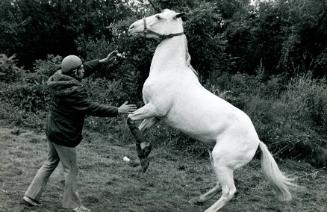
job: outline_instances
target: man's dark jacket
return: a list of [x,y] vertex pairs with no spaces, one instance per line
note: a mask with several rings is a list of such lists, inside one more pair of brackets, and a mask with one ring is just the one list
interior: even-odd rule
[[[92,102],[88,98],[87,91],[80,81],[70,76],[62,74],[60,69],[48,79],[47,83],[51,96],[50,111],[48,115],[46,127],[46,134],[48,139],[56,144],[71,147],[75,147],[82,141],[82,131],[84,120],[86,115],[106,117],[114,116],[118,116],[118,109],[117,107],[102,105]],[[99,64],[99,60],[95,60],[84,63],[85,77],[89,76],[91,74],[98,68]]]

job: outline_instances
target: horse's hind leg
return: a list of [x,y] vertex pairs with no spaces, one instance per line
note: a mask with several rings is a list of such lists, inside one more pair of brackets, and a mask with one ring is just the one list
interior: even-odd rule
[[205,193],[200,195],[200,196],[194,198],[189,201],[190,203],[195,204],[201,204],[210,199],[215,195],[221,190],[221,187],[218,181],[217,184],[211,189]]
[[241,161],[238,161],[238,155],[242,153],[234,150],[230,149],[229,145],[232,145],[232,139],[226,138],[217,142],[212,152],[212,165],[215,173],[220,184],[222,190],[222,194],[220,198],[213,205],[208,208],[205,212],[215,212],[219,210],[231,200],[236,192],[236,188],[234,183],[233,174],[234,169],[239,166],[243,164]]
[[219,182],[222,189],[222,194],[220,198],[211,206],[205,212],[215,212],[221,209],[225,205],[233,198],[236,191],[233,175],[234,170],[239,168],[245,165],[252,159],[254,155],[258,145],[255,138],[240,137],[238,133],[233,132],[231,133],[227,133],[219,138],[212,152],[212,162],[214,170]]
[[231,200],[236,192],[236,188],[234,183],[233,174],[233,170],[222,163],[220,164],[218,163],[213,165],[215,165],[215,171],[216,173],[222,189],[222,195],[219,199],[219,200],[215,202],[212,206],[208,208],[205,212],[215,212],[219,210]]

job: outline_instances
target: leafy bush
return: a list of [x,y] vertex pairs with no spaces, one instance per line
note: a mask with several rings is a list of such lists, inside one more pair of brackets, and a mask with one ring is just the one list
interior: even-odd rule
[[45,111],[46,111],[49,99],[49,95],[45,83],[49,75],[53,73],[54,69],[53,67],[57,64],[60,57],[49,56],[49,60],[44,61],[40,60],[36,61],[35,66],[35,71],[33,72],[27,71],[17,67],[17,61],[12,57],[8,58],[4,55],[3,58],[7,61],[6,65],[1,66],[3,71],[6,73],[16,73],[11,75],[6,75],[9,79],[3,83],[0,89],[1,93],[0,97],[3,104],[3,107],[1,111],[1,116],[4,117],[10,121],[14,122],[18,125],[20,125],[42,129],[44,126]]
[[114,50],[115,50],[115,44],[111,43],[104,37],[99,38],[97,39],[93,39],[87,38],[83,36],[80,36],[76,41],[78,48],[79,53],[81,57],[82,57],[86,60],[92,60],[98,58],[102,58],[106,56],[110,52]]
[[281,100],[286,103],[288,103],[288,107],[292,110],[297,119],[299,123],[309,126],[322,126],[326,124],[325,121],[326,111],[325,110],[327,87],[326,80],[322,79],[322,80],[313,79],[311,74],[309,73],[292,79],[287,87],[287,91],[281,96]]
[[13,55],[9,57],[8,56],[4,54],[0,54],[0,81],[8,82],[12,82],[18,79],[21,73],[21,72],[25,71],[23,69],[18,67],[17,64],[17,62],[15,58],[15,55]]
[[[268,79],[264,80],[259,75],[253,76],[249,76],[245,74],[237,74],[228,77],[222,76],[223,85],[226,90],[219,91],[218,94],[225,94],[225,99],[229,101],[247,113],[252,120],[258,132],[260,139],[269,144],[270,148],[279,156],[303,158],[309,156],[302,148],[304,146],[314,149],[327,146],[327,144],[324,139],[326,135],[326,113],[327,101],[326,97],[327,91],[326,81],[313,79],[310,74],[300,75],[293,78],[287,83],[283,75],[272,76]],[[218,85],[210,87],[212,91],[219,90],[219,78]]]
[[[115,80],[111,81],[103,78],[96,78],[94,79],[87,79],[85,83],[86,88],[89,92],[89,98],[95,102],[108,105],[117,106],[117,107],[124,103],[125,101],[129,101],[129,97],[128,93],[126,93],[122,83],[120,80]],[[120,116],[117,118],[110,118],[112,117],[107,118],[89,117],[86,120],[86,127],[92,130],[96,130],[105,133],[114,133],[120,135],[125,131],[121,128],[128,127],[124,125],[124,117]]]
[[60,70],[60,65],[63,58],[61,56],[57,55],[53,55],[49,54],[51,55],[47,55],[47,57],[45,60],[41,60],[41,59],[35,61],[33,65],[33,71],[30,73],[36,73],[34,74],[27,75],[26,74],[25,79],[30,80],[32,80],[28,82],[32,82],[32,81],[40,83],[45,83],[49,77],[55,73],[59,68]]
[[46,108],[46,103],[47,103],[49,99],[48,94],[46,90],[46,86],[42,84],[40,85],[21,84],[21,82],[20,82],[13,84],[9,85],[5,91],[5,97],[9,103],[13,106],[17,107],[22,110],[32,112],[36,112],[40,110],[45,110]]

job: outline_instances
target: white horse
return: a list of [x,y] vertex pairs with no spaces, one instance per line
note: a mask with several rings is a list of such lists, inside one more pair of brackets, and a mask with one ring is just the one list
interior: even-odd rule
[[[285,201],[291,200],[291,194],[288,187],[295,185],[281,172],[266,145],[260,140],[250,119],[244,112],[208,91],[201,85],[195,72],[190,63],[190,58],[187,48],[187,41],[183,31],[183,24],[180,13],[166,9],[159,13],[136,21],[129,27],[129,34],[142,34],[148,38],[158,38],[162,40],[156,49],[152,61],[149,75],[143,86],[143,98],[145,105],[128,116],[128,122],[132,132],[137,141],[142,165],[148,166],[142,162],[150,153],[149,145],[142,136],[142,132],[159,121],[163,121],[170,126],[177,129],[194,138],[206,143],[215,143],[211,156],[213,168],[217,177],[217,185],[207,192],[192,200],[192,202],[199,203],[203,202],[214,196],[218,191],[222,190],[222,195],[206,212],[218,211],[233,197],[236,191],[232,171],[243,166],[252,160],[259,145],[262,152],[262,168],[265,175],[276,191],[279,198]],[[143,120],[138,128],[135,124],[135,120]]]

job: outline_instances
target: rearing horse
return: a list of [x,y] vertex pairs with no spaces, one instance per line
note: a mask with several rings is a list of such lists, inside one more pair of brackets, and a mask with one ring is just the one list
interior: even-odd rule
[[[260,140],[250,119],[244,112],[208,91],[201,85],[195,72],[190,63],[190,58],[187,48],[187,41],[183,31],[183,24],[180,13],[165,9],[160,13],[144,18],[133,23],[128,30],[130,34],[142,34],[148,38],[158,38],[162,40],[156,49],[152,61],[149,75],[143,86],[143,100],[145,105],[128,116],[128,124],[136,140],[138,153],[144,172],[148,165],[147,157],[151,150],[151,145],[144,140],[142,132],[161,120],[170,126],[177,129],[194,138],[206,143],[215,143],[211,156],[213,168],[217,177],[217,185],[207,192],[191,201],[197,203],[203,202],[214,196],[221,189],[222,195],[206,212],[218,211],[233,197],[236,191],[232,171],[243,166],[252,160],[259,145],[262,152],[262,168],[265,175],[276,191],[279,198],[285,201],[291,200],[291,194],[288,187],[295,185],[279,169],[276,162],[264,143]],[[143,120],[138,128],[135,124],[135,120]]]

